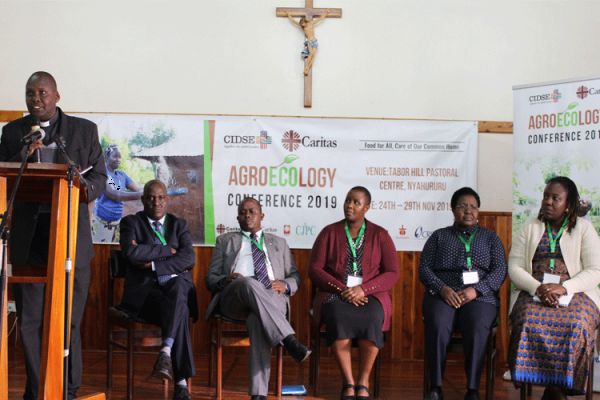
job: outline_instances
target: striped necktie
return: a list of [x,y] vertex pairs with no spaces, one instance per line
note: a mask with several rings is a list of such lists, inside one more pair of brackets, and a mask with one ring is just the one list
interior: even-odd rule
[[[161,275],[157,276],[157,279],[160,286],[164,285],[173,277],[169,274],[167,275]],[[153,221],[152,223],[154,230],[162,235],[163,233],[163,228],[162,224],[158,221]],[[156,241],[159,238],[155,238]],[[160,244],[160,241],[158,241],[158,244]]]
[[254,275],[256,279],[260,282],[268,289],[272,287],[272,285],[268,275],[266,263],[266,256],[265,252],[258,248],[257,244],[257,236],[253,232],[250,236],[251,242],[252,255],[254,267]]

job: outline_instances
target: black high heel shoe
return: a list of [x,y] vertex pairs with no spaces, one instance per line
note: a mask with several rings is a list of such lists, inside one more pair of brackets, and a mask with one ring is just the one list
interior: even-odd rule
[[[361,385],[356,385],[354,386],[355,392],[355,399],[358,400],[371,400],[370,395],[368,387]],[[363,390],[367,392],[367,396],[360,396],[356,394],[356,393],[361,390]]]
[[353,389],[355,388],[353,384],[352,384],[347,383],[343,384],[341,391],[340,400],[356,400],[356,398],[355,394],[351,395],[345,395],[344,393],[346,389]]

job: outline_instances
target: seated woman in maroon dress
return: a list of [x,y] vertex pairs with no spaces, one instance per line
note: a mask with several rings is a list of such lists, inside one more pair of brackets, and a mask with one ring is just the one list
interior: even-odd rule
[[588,362],[593,355],[595,332],[600,321],[599,307],[600,303],[600,241],[594,227],[589,221],[578,217],[580,204],[577,187],[571,179],[564,177],[555,177],[549,180],[544,190],[539,216],[524,223],[519,233],[514,237],[509,259],[509,273],[514,289],[511,295],[511,331],[508,360],[513,382],[546,385],[542,400],[566,399],[566,394],[574,395],[584,393],[586,381],[590,378],[587,369]]
[[[343,381],[341,399],[346,400],[354,399],[363,400],[369,399],[368,385],[370,373],[379,350],[383,347],[383,332],[389,330],[391,318],[391,300],[389,292],[399,278],[396,249],[390,236],[385,229],[365,219],[365,214],[370,209],[371,199],[370,193],[365,187],[356,186],[349,191],[344,202],[344,219],[325,227],[320,233],[313,246],[309,271],[309,275],[313,283],[318,289],[314,305],[316,316],[326,324],[328,346],[331,345],[342,375]],[[351,343],[354,338],[358,341],[360,361],[358,380],[353,377],[351,361]]]

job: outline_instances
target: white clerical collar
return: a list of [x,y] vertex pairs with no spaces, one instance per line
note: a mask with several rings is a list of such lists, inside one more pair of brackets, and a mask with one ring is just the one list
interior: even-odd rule
[[51,120],[47,120],[49,121],[40,121],[40,124],[39,124],[41,128],[46,128],[50,126],[51,124]]

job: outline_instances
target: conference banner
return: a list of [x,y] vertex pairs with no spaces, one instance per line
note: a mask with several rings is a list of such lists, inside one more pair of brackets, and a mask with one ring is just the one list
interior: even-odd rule
[[[150,179],[159,179],[166,184],[170,200],[169,211],[188,220],[194,243],[198,245],[212,245],[219,234],[238,230],[237,206],[244,197],[250,196],[259,200],[263,206],[265,231],[285,237],[292,248],[310,248],[323,226],[344,218],[343,205],[347,191],[354,186],[364,186],[372,192],[372,204],[366,218],[385,227],[392,237],[398,250],[421,250],[425,241],[434,230],[452,223],[450,199],[453,192],[463,186],[476,187],[477,155],[477,126],[475,122],[312,118],[187,116],[182,115],[88,114],[78,114],[97,123],[109,173],[107,186],[118,191],[139,191]],[[91,207],[94,243],[113,243],[118,241],[118,223],[123,216],[140,211],[143,207],[139,197],[120,200],[112,193],[101,196]]]
[[[209,216],[214,216],[215,235],[238,230],[236,207],[244,197],[250,196],[260,200],[265,215],[263,225],[266,231],[285,237],[292,248],[310,248],[321,229],[326,225],[342,219],[345,196],[350,188],[359,185],[368,188],[372,195],[371,208],[366,218],[385,227],[392,237],[398,250],[420,250],[433,230],[453,223],[449,200],[453,192],[464,185],[475,187],[477,166],[477,125],[473,122],[343,119],[289,118],[254,118],[218,120],[208,125],[205,138],[205,171],[211,170],[214,215],[207,209],[205,238],[209,244],[213,240]],[[212,150],[212,157],[207,157],[209,146]]]
[[513,88],[514,100],[513,217],[513,233],[517,232],[524,221],[533,216],[537,216],[540,208],[545,182],[550,178],[560,175],[569,177],[577,184],[581,199],[581,216],[590,219],[600,233],[600,191],[598,177],[600,146],[600,79],[579,79],[548,83],[517,86]]

